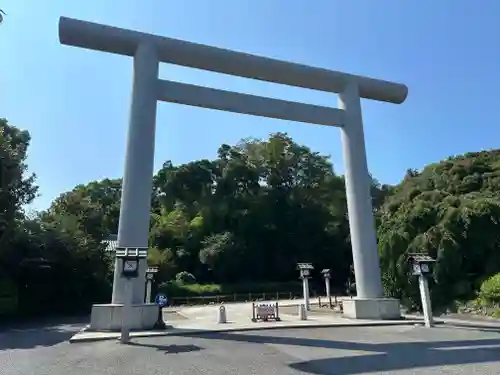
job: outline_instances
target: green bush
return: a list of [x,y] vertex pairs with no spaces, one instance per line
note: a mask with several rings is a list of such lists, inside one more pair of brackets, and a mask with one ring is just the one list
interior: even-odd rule
[[499,273],[485,280],[482,284],[480,288],[479,297],[480,300],[489,305],[496,305],[500,304],[500,273]]
[[183,271],[179,273],[175,276],[176,282],[183,284],[192,284],[196,283],[196,279],[194,275],[188,272],[184,271]]

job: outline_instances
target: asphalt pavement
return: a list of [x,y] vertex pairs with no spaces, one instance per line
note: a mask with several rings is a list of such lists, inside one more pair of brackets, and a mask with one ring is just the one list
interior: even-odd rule
[[272,330],[242,332],[225,332],[134,339],[131,345],[122,345],[112,341],[72,344],[66,340],[81,327],[77,324],[64,324],[36,328],[7,330],[0,333],[0,375],[170,375],[208,374],[212,375],[283,374],[334,374],[338,375],[357,374],[427,374],[500,375],[500,330],[483,330],[447,327],[443,326],[430,329],[416,326],[350,327]]

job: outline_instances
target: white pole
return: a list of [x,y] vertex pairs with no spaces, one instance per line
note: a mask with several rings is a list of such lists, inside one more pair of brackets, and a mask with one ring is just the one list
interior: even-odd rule
[[330,301],[331,297],[330,286],[330,280],[329,278],[325,278],[326,295],[328,300]]
[[306,310],[310,311],[309,300],[309,292],[308,279],[309,278],[305,277],[303,279],[303,291],[304,303]]
[[419,279],[419,287],[421,296],[421,300],[424,314],[425,326],[429,328],[433,326],[433,319],[432,312],[430,295],[429,291],[428,282],[426,276],[420,274]]
[[[125,167],[123,176],[121,201],[117,240],[120,247],[148,247],[150,220],[150,206],[154,167],[154,154],[157,100],[156,96],[158,77],[159,62],[154,46],[146,43],[138,46],[133,61],[133,81],[132,96],[125,157]],[[140,304],[144,303],[144,283],[147,267],[147,259],[139,259],[138,277],[133,281],[133,303]],[[121,274],[121,260],[117,258],[113,286],[112,303],[124,303],[125,286],[128,282]]]
[[339,102],[339,108],[344,110],[344,125],[341,129],[341,134],[345,171],[345,180],[350,232],[356,283],[357,297],[363,299],[377,299],[383,297],[379,260],[370,189],[371,185],[367,164],[360,97],[359,89],[357,82],[349,82],[338,96]]
[[298,308],[299,318],[301,320],[307,320],[307,312],[304,304],[300,304]]
[[133,283],[132,279],[128,279],[125,285],[126,289],[127,298],[123,304],[122,311],[122,323],[120,341],[121,344],[126,344],[130,342],[130,326],[132,302],[133,288]]
[[146,299],[145,303],[147,304],[151,303],[151,296],[152,280],[148,279],[147,281],[146,292]]

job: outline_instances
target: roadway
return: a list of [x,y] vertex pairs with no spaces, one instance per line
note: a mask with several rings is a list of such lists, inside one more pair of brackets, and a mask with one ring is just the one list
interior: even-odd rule
[[192,374],[221,375],[273,374],[277,375],[316,374],[334,374],[339,375],[358,374],[425,375],[440,374],[498,374],[500,366],[500,329],[470,329],[441,326],[431,329],[415,326],[352,327],[266,330],[247,332],[217,332],[201,334],[134,339],[132,345],[121,345],[111,341],[71,344],[66,341],[84,325],[77,322],[13,328],[0,332],[0,375],[79,375],[188,375]]

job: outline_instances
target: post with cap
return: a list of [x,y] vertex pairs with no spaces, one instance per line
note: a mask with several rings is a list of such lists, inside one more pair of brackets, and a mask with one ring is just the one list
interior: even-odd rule
[[152,285],[154,279],[160,268],[153,266],[147,268],[146,273],[146,292],[145,303],[150,304],[148,303],[152,303],[151,297],[151,293]]
[[333,308],[332,303],[331,292],[330,288],[331,270],[329,269],[323,269],[321,272],[322,276],[323,275],[325,282],[326,295],[329,302],[329,305],[330,309]]
[[428,278],[432,273],[432,267],[436,260],[426,254],[412,253],[408,255],[408,260],[413,276],[418,276],[421,299],[425,323],[425,326],[431,328],[433,324],[432,308],[428,282]]
[[116,247],[116,258],[121,260],[122,268],[122,276],[127,280],[125,286],[126,294],[121,313],[122,320],[121,329],[120,343],[125,344],[129,343],[130,339],[130,328],[132,316],[131,316],[133,292],[133,280],[137,278],[139,273],[139,260],[147,258],[147,248],[138,248]]
[[303,285],[303,295],[305,308],[308,312],[310,309],[309,292],[309,288],[308,279],[310,278],[310,274],[311,272],[314,268],[312,264],[310,263],[297,263],[297,269],[299,270],[300,274],[300,278],[302,279]]

